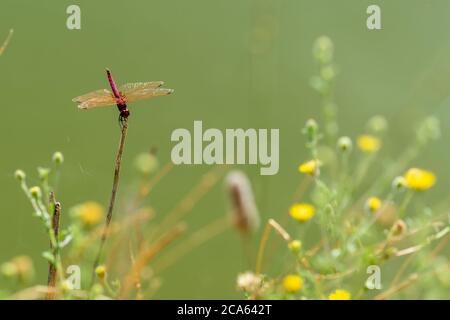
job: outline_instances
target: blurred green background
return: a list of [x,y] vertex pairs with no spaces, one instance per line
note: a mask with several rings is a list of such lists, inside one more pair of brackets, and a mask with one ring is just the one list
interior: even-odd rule
[[[300,129],[309,117],[320,118],[319,97],[309,86],[309,78],[317,72],[311,53],[312,42],[319,36],[328,35],[335,43],[335,60],[340,70],[335,96],[339,107],[340,133],[354,137],[363,131],[367,119],[374,114],[382,114],[388,119],[390,127],[384,151],[395,158],[413,137],[413,131],[426,115],[435,114],[442,120],[443,138],[440,143],[432,146],[414,164],[434,171],[438,177],[438,187],[433,189],[430,199],[442,198],[450,186],[450,154],[444,143],[449,140],[447,120],[450,116],[450,19],[450,2],[443,0],[426,1],[416,0],[379,1],[349,0],[239,0],[65,1],[1,0],[0,6],[0,42],[5,38],[9,29],[14,28],[15,34],[6,52],[0,58],[1,115],[0,136],[2,147],[0,159],[0,262],[19,254],[26,254],[35,258],[38,282],[45,283],[47,266],[39,253],[49,245],[41,225],[30,216],[31,209],[13,176],[14,169],[20,168],[33,176],[37,165],[49,165],[51,154],[59,149],[66,157],[58,197],[66,208],[87,200],[95,200],[107,205],[119,132],[116,108],[81,111],[70,101],[73,97],[97,89],[108,88],[103,68],[110,67],[118,83],[141,81],[164,80],[167,87],[176,89],[173,96],[131,105],[132,113],[123,167],[119,199],[136,178],[131,161],[137,154],[157,145],[161,164],[170,161],[170,134],[176,128],[192,128],[193,120],[203,120],[204,127],[227,128],[280,128],[280,172],[274,176],[259,176],[259,167],[240,167],[250,175],[262,217],[284,217],[299,179],[295,172],[298,162],[308,159]],[[156,298],[238,298],[234,283],[237,273],[249,269],[239,236],[230,230],[192,252],[163,274],[163,285]],[[177,167],[156,189],[151,202],[161,216],[194,185],[209,168],[204,166]],[[189,215],[189,225],[193,230],[225,214],[227,205],[220,183]],[[381,5],[383,31],[369,31],[366,27],[366,9],[369,4]],[[71,3],[81,6],[82,30],[68,30],[66,9]],[[282,259],[285,253],[272,255],[273,260]]]

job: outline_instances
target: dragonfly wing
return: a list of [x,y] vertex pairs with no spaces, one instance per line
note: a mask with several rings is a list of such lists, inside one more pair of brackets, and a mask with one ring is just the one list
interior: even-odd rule
[[158,88],[162,86],[165,83],[162,81],[156,81],[154,82],[148,82],[128,83],[123,85],[119,87],[119,92],[124,96],[125,96],[132,93],[133,92],[142,90]]
[[81,109],[91,109],[100,107],[104,107],[111,106],[116,104],[116,100],[113,94],[109,90],[103,89],[102,90],[98,90],[72,99],[72,101],[78,103],[78,107]]
[[134,91],[129,94],[125,96],[125,98],[127,102],[131,102],[148,99],[159,96],[163,96],[168,95],[174,92],[174,90],[173,89],[161,88],[146,88],[148,89],[138,90]]

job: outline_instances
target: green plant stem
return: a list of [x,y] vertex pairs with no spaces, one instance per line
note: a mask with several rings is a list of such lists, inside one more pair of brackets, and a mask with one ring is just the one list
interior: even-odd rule
[[[57,276],[50,276],[50,273],[56,273],[60,278],[60,282],[64,281],[64,276],[62,272],[62,264],[60,255],[59,250],[59,244],[57,236],[58,231],[55,232],[54,226],[51,219],[46,207],[42,202],[40,198],[36,198],[32,196],[27,185],[24,179],[21,183],[21,187],[25,194],[29,200],[34,210],[36,215],[43,223],[46,229],[49,238],[54,260],[50,262],[49,271],[49,284],[50,282],[50,278],[54,278]],[[60,204],[56,202],[53,207],[55,211],[58,206],[58,213],[53,213],[57,215],[57,220],[59,224],[60,210]],[[56,284],[55,278],[52,282],[53,286]]]
[[[61,212],[61,204],[55,200],[53,192],[50,197],[49,204],[53,209],[53,214],[51,222],[51,229],[54,232],[49,232],[49,236],[51,240],[51,247],[53,255],[55,258],[55,264],[49,263],[48,282],[48,288],[56,288],[56,278],[58,274],[58,268],[61,275],[62,268],[60,256],[59,244],[58,240],[59,228],[59,224]],[[55,296],[54,292],[49,291],[47,295],[47,300],[54,300]]]

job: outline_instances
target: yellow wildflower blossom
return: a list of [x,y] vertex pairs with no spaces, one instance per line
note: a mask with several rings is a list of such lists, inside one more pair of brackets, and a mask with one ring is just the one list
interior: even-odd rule
[[90,226],[98,224],[102,219],[104,212],[103,207],[99,204],[96,202],[90,201],[84,203],[79,206],[78,211],[78,216],[81,222],[85,225]]
[[351,294],[348,292],[344,290],[338,289],[339,290],[335,290],[333,293],[329,294],[329,300],[351,300]]
[[96,267],[95,272],[99,279],[103,280],[104,278],[105,280],[106,274],[106,267],[104,265],[100,265]]
[[288,243],[288,248],[294,253],[298,253],[300,250],[302,246],[302,245],[301,241],[297,240],[293,240]]
[[366,204],[366,208],[371,212],[375,212],[379,210],[381,206],[382,203],[380,199],[376,197],[371,197],[367,199]]
[[358,146],[363,152],[367,153],[371,153],[376,152],[380,149],[381,145],[381,141],[376,137],[371,135],[362,135],[358,137],[357,142]]
[[303,163],[299,165],[298,170],[301,173],[305,173],[309,174],[314,175],[317,173],[317,170],[320,165],[320,162],[316,160],[310,160],[310,161]]
[[296,220],[302,222],[308,221],[309,220],[313,217],[315,213],[315,209],[312,205],[305,203],[298,203],[293,205],[292,205],[289,210],[289,214]]
[[294,293],[298,291],[302,288],[303,284],[303,280],[300,276],[296,275],[288,275],[283,278],[283,286],[284,290],[290,293]]
[[408,188],[421,191],[426,190],[430,188],[435,184],[436,178],[432,172],[416,168],[410,168],[404,176]]

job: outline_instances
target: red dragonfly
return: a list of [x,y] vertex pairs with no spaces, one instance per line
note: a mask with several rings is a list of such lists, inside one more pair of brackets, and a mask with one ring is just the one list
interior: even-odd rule
[[108,79],[112,92],[106,89],[98,90],[75,98],[71,101],[78,103],[78,107],[81,109],[91,109],[101,107],[106,107],[114,105],[117,105],[120,113],[119,119],[122,124],[129,116],[130,112],[126,103],[148,99],[155,97],[168,95],[174,92],[174,89],[160,88],[164,84],[162,81],[150,82],[127,83],[119,87],[116,86],[111,73],[109,69],[106,69]]

